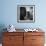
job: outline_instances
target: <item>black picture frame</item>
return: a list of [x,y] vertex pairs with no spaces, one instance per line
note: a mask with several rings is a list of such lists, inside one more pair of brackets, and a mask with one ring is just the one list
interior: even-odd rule
[[17,22],[20,23],[34,23],[35,21],[35,5],[17,5]]

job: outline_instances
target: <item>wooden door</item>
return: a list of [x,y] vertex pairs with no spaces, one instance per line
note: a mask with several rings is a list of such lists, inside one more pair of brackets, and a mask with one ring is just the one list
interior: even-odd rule
[[13,36],[13,33],[9,34],[8,34],[3,37],[3,46],[23,46],[23,37],[22,33],[17,34],[16,32]]
[[39,36],[35,35],[37,36],[32,36],[32,46],[44,46],[44,36]]
[[30,35],[28,34],[30,33],[24,33],[24,46],[32,46],[32,36]]
[[24,34],[24,46],[44,46],[45,41],[44,43],[45,40],[44,39],[44,33],[42,32],[27,32],[25,33]]

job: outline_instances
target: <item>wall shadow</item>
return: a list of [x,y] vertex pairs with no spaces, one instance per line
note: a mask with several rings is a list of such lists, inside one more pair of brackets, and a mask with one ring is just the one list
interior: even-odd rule
[[4,32],[6,32],[6,26],[4,24],[0,24],[0,43],[2,43],[3,33]]

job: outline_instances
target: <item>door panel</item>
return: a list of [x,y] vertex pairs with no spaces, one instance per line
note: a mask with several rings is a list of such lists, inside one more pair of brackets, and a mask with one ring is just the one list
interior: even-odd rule
[[[23,35],[18,35],[18,33],[16,37],[16,35],[4,35],[3,38],[3,46],[23,46]],[[10,34],[10,33],[9,32],[9,34]],[[21,34],[21,33],[20,32],[20,34]]]
[[24,39],[24,46],[31,46],[32,42],[32,39],[31,41],[32,37],[30,36],[25,36]]

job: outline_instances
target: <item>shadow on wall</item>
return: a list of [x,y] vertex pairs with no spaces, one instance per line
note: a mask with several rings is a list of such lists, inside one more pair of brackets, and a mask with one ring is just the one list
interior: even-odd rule
[[2,38],[3,34],[1,34],[7,30],[4,30],[4,28],[6,28],[4,24],[0,24],[0,43],[2,43]]

